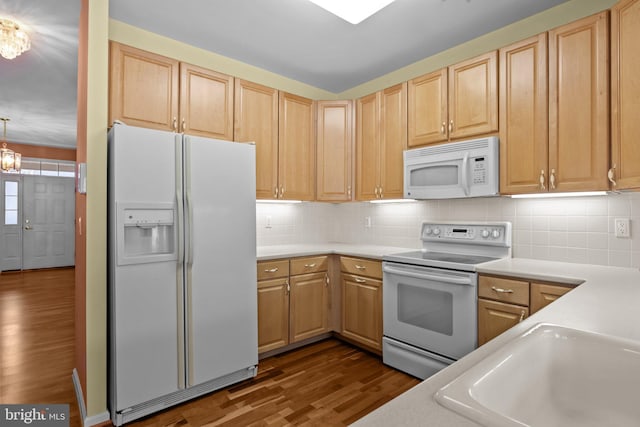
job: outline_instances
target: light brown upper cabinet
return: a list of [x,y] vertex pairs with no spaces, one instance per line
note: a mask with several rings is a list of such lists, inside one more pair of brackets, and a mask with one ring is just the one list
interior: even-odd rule
[[346,100],[342,101],[317,101],[317,181],[316,200],[333,202],[350,201],[352,196],[353,108],[352,101]]
[[278,197],[278,90],[244,80],[236,79],[235,84],[235,122],[234,129],[236,141],[245,142],[254,141],[256,145],[256,198],[261,199],[270,199]]
[[548,177],[546,187],[551,191],[607,190],[609,186],[607,175],[609,167],[609,115],[608,10],[549,31],[549,170],[542,173]]
[[233,130],[234,78],[230,76],[185,63],[180,63],[180,130],[187,134],[233,141]]
[[612,112],[611,121],[612,125],[611,134],[612,157],[611,166],[612,179],[616,182],[612,189],[621,189],[640,188],[640,86],[639,81],[640,59],[640,48],[638,44],[640,40],[640,0],[622,0],[611,9],[611,58],[612,64],[611,87],[612,93],[611,104]]
[[109,125],[116,119],[130,125],[170,131],[183,132],[187,134],[227,140],[233,140],[233,77],[114,42],[110,43],[110,76]]
[[548,100],[547,34],[544,33],[500,49],[499,55],[500,77],[500,193],[505,194],[530,193],[544,191],[546,186],[544,173],[548,170]]
[[497,51],[493,51],[440,70],[408,81],[408,147],[414,147],[442,142],[452,139],[466,138],[471,136],[492,133],[498,131],[498,86]]
[[279,130],[278,153],[278,198],[294,200],[314,200],[315,196],[315,105],[312,100],[280,91],[279,102]]
[[356,103],[356,200],[391,199],[403,198],[403,152],[407,145],[407,83],[402,83],[359,99]]

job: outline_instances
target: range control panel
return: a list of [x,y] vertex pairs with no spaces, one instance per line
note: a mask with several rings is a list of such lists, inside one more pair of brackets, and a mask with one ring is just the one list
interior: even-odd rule
[[421,239],[424,241],[438,241],[443,242],[498,245],[511,245],[511,224],[507,222],[460,223],[428,222],[424,222],[422,226]]

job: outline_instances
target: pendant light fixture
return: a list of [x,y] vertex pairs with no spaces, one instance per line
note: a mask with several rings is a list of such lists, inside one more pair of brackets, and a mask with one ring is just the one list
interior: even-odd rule
[[0,169],[5,172],[15,171],[19,172],[21,168],[21,154],[15,152],[7,147],[6,130],[7,122],[11,119],[7,118],[0,118],[4,125],[2,146],[0,149]]
[[20,24],[9,19],[4,18],[0,18],[0,56],[1,56],[7,59],[13,59],[20,55],[24,52],[29,50],[31,46],[30,39],[27,33],[20,28]]

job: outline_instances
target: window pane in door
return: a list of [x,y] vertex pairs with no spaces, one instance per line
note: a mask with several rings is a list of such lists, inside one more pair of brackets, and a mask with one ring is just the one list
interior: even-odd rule
[[18,182],[14,181],[5,181],[4,190],[4,204],[5,208],[4,217],[4,225],[17,225],[18,217]]
[[5,225],[17,225],[17,211],[5,211]]

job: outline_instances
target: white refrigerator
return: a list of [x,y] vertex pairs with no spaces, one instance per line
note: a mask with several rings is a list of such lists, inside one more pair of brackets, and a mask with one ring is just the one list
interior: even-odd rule
[[109,394],[111,418],[116,426],[197,396],[255,376],[257,372],[257,297],[255,215],[255,145],[217,140],[114,124],[108,136],[109,164],[108,198],[109,350]]

